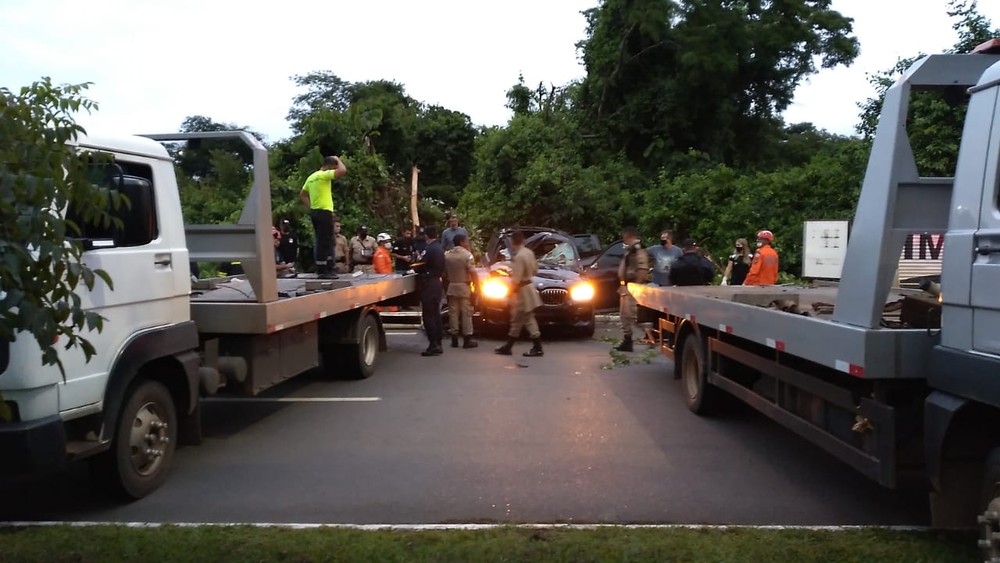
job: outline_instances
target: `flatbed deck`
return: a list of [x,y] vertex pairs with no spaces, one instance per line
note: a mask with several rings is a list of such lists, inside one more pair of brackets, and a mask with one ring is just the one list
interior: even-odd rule
[[356,276],[345,274],[335,280],[321,280],[310,274],[302,274],[294,278],[277,278],[278,300],[265,303],[258,302],[250,283],[242,276],[201,280],[192,287],[191,302],[191,316],[202,334],[236,333],[241,334],[268,334],[284,329],[412,293],[416,290],[416,276],[395,274],[364,274]]
[[[629,290],[640,305],[666,315],[684,318],[699,325],[773,348],[776,352],[798,356],[860,378],[924,378],[931,349],[939,341],[938,330],[886,327],[871,329],[836,322],[830,319],[838,299],[849,299],[835,287],[768,286],[762,287],[720,286],[671,287],[630,284]],[[906,296],[920,293],[911,290],[892,289],[885,304],[901,301]]]

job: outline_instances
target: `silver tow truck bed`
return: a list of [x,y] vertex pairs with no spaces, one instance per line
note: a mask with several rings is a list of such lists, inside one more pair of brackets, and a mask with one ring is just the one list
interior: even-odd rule
[[358,276],[342,275],[338,280],[320,280],[309,274],[301,274],[296,278],[277,278],[278,300],[269,302],[259,303],[250,284],[243,276],[199,281],[194,287],[191,296],[191,316],[202,334],[268,334],[352,310],[371,305],[414,292],[416,276],[395,274],[380,275],[372,274]]
[[[809,287],[787,286],[752,287],[728,286],[668,287],[629,284],[629,290],[640,306],[671,316],[685,318],[692,323],[764,345],[783,353],[801,357],[859,378],[873,379],[926,378],[931,349],[939,341],[938,330],[886,328],[868,329],[833,321],[828,317],[838,299],[850,299],[844,295],[838,296],[838,287]],[[796,304],[799,311],[806,311],[809,316],[767,307],[773,302]],[[886,302],[893,303],[914,292],[908,290],[892,289]]]

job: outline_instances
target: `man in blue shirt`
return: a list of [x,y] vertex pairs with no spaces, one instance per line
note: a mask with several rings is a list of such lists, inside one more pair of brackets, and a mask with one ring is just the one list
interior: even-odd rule
[[672,232],[668,230],[664,230],[661,234],[661,244],[647,248],[647,252],[651,258],[652,264],[652,283],[663,286],[672,285],[670,278],[670,271],[672,263],[677,259],[681,257],[683,253],[681,249],[672,244]]
[[460,234],[468,238],[468,231],[463,227],[459,226],[459,222],[457,216],[452,215],[448,219],[449,226],[441,233],[441,241],[444,252],[454,248],[455,244],[454,240],[455,236]]

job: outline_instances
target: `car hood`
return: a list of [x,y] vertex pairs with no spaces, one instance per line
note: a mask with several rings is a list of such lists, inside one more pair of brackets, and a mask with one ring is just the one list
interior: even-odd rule
[[[581,275],[572,270],[565,268],[543,264],[539,264],[539,272],[533,277],[533,281],[536,287],[568,287],[581,279]],[[502,279],[510,279],[505,275],[499,272],[503,270],[510,271],[511,266],[510,262],[505,261],[496,263],[487,269],[479,269],[479,279],[484,280],[488,277],[492,277]]]

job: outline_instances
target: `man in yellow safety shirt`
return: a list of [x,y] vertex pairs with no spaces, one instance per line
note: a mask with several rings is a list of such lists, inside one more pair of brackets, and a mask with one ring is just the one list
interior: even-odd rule
[[332,181],[347,174],[347,168],[337,156],[327,156],[319,170],[311,174],[306,180],[300,193],[300,200],[310,208],[310,216],[314,229],[316,238],[314,252],[318,277],[328,279],[338,277],[334,272],[335,254],[333,225],[334,221],[334,209],[332,193]]

